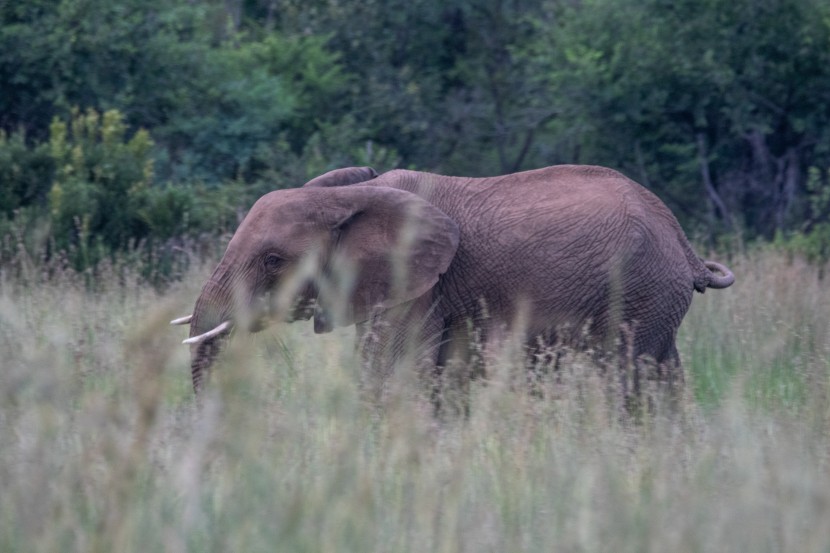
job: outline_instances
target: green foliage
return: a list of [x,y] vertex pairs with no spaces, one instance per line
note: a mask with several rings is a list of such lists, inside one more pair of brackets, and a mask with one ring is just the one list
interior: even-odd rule
[[5,3],[0,15],[0,74],[10,77],[0,81],[0,130],[23,127],[34,141],[46,140],[52,117],[67,118],[74,106],[98,110],[119,109],[129,127],[152,129],[160,178],[178,181],[200,180],[218,182],[227,179],[255,180],[265,161],[258,156],[262,146],[274,143],[285,133],[295,153],[300,154],[306,140],[324,124],[343,116],[350,81],[339,66],[338,57],[326,47],[327,36],[313,36],[230,32],[222,24],[223,6],[207,3],[197,5],[184,0],[140,2],[135,0],[58,0],[17,7]]
[[54,164],[47,144],[43,143],[32,146],[27,145],[24,134],[20,131],[9,135],[0,129],[0,217],[9,217],[17,210],[30,205],[44,202],[48,193],[54,169]]
[[786,228],[803,216],[803,195],[807,166],[827,164],[830,121],[830,35],[826,3],[817,0],[717,1],[626,1],[591,0],[562,9],[556,25],[546,28],[537,49],[540,67],[547,63],[555,96],[570,124],[581,131],[579,159],[616,166],[658,191],[681,216],[684,211],[714,228],[717,223],[730,230],[744,229],[751,235],[770,235],[775,229]]
[[[817,215],[809,167],[830,167],[830,7],[822,0],[678,0],[588,0],[578,1],[424,0],[345,3],[334,0],[207,0],[37,0],[0,3],[0,160],[0,212],[8,220],[17,209],[45,210],[56,167],[48,145],[51,121],[72,119],[73,109],[120,112],[126,138],[145,128],[152,136],[153,175],[130,200],[128,220],[105,223],[81,207],[95,204],[94,213],[109,213],[93,179],[58,173],[53,179],[71,188],[76,206],[65,205],[56,227],[61,244],[77,243],[87,224],[104,229],[106,247],[187,228],[195,232],[198,222],[174,223],[174,210],[200,210],[184,191],[202,182],[208,191],[229,185],[258,191],[297,185],[323,171],[352,163],[374,163],[380,170],[399,166],[455,174],[490,175],[560,163],[602,164],[616,168],[658,193],[691,232],[716,244],[724,232],[750,239],[803,233],[815,258],[822,258],[826,217]],[[96,164],[84,147],[81,160],[69,166]],[[249,195],[240,194],[229,211],[245,207]]]
[[237,220],[237,205],[248,200],[245,187],[237,183],[230,183],[220,188],[208,188],[201,184],[157,185],[153,183],[153,142],[146,130],[140,130],[129,136],[121,113],[115,110],[107,111],[102,115],[92,109],[82,113],[76,110],[70,122],[54,119],[50,129],[49,154],[56,169],[53,183],[48,195],[48,210],[55,249],[70,252],[70,261],[79,269],[96,263],[112,252],[133,247],[142,242],[158,242],[181,236],[203,233],[215,234],[235,224]]
[[239,178],[249,181],[256,180],[270,161],[263,153],[272,145],[285,137],[294,153],[301,154],[307,140],[327,122],[338,114],[337,105],[342,102],[342,89],[348,86],[348,80],[337,65],[337,57],[324,49],[325,39],[320,37],[285,38],[275,34],[259,40],[243,40],[210,50],[203,61],[198,81],[189,92],[189,101],[179,106],[168,122],[159,129],[158,134],[166,146],[170,176],[177,180],[198,179],[208,181]]
[[802,228],[790,233],[778,232],[774,241],[777,246],[795,254],[802,255],[810,261],[821,265],[830,262],[830,170],[821,170],[815,167],[810,167],[806,187],[809,194],[808,198],[809,215]]
[[118,108],[132,126],[156,127],[167,119],[167,114],[183,101],[195,73],[202,61],[201,55],[209,45],[210,35],[205,29],[210,10],[181,1],[143,0],[122,0],[115,2],[100,0],[40,0],[22,3],[4,2],[0,11],[0,86],[0,128],[11,129],[23,127],[31,138],[39,141],[47,138],[51,121],[55,116],[66,118],[74,106],[100,110]]
[[295,152],[288,138],[284,135],[274,144],[261,146],[259,155],[263,160],[267,160],[258,180],[252,186],[252,190],[259,194],[281,188],[288,188],[298,186],[323,173],[340,167],[369,165],[380,171],[390,170],[400,166],[400,155],[391,147],[380,145],[371,140],[355,144],[355,136],[362,136],[369,133],[350,116],[345,116],[340,121],[329,123],[321,122],[317,131],[310,135],[300,153]]
[[365,131],[363,138],[398,152],[403,165],[461,174],[480,175],[502,173],[551,163],[541,145],[545,124],[555,112],[543,83],[533,78],[533,66],[525,62],[521,54],[534,35],[532,20],[543,15],[543,2],[514,2],[453,0],[448,2],[394,0],[390,2],[365,1],[355,5],[329,1],[310,3],[291,1],[279,15],[280,29],[307,28],[318,34],[329,34],[331,47],[342,54],[343,67],[355,77],[351,112]]
[[84,113],[75,112],[69,124],[56,118],[50,128],[50,152],[56,166],[55,179],[49,194],[49,209],[53,227],[60,248],[73,244],[85,249],[95,243],[111,248],[125,247],[130,239],[145,237],[147,229],[137,212],[146,189],[150,186],[153,171],[151,151],[152,142],[147,131],[140,130],[127,140],[124,118],[118,111],[110,110],[101,115],[92,109]]
[[773,242],[775,246],[796,255],[802,256],[809,260],[818,264],[826,264],[830,259],[830,223],[819,223],[813,227],[808,231],[796,231],[787,233],[781,232],[777,233]]
[[808,171],[808,176],[806,186],[808,194],[808,202],[810,213],[808,222],[819,224],[830,222],[830,169],[826,169],[822,170],[816,167],[810,167]]
[[237,205],[243,203],[245,198],[249,197],[246,187],[238,183],[228,183],[220,188],[206,186],[202,184],[157,186],[143,189],[135,215],[146,225],[148,236],[161,240],[182,236],[204,234],[214,235],[233,228],[238,221]]

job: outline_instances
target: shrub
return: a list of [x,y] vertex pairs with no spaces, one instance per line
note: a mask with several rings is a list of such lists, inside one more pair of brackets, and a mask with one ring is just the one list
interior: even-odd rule
[[807,191],[807,214],[806,221],[799,230],[788,234],[777,233],[775,243],[790,253],[805,256],[808,261],[821,265],[830,261],[830,169],[820,169],[812,166],[808,171],[808,177],[805,187]]
[[50,187],[54,170],[54,163],[47,144],[39,144],[29,147],[23,132],[9,135],[0,129],[0,215],[11,216],[15,211],[37,203],[43,203]]
[[94,242],[111,249],[125,246],[130,239],[141,239],[148,234],[148,226],[138,215],[139,203],[145,189],[150,186],[153,173],[151,150],[153,144],[147,131],[139,130],[128,140],[122,114],[114,109],[101,114],[89,108],[84,114],[75,109],[69,124],[55,118],[50,128],[50,152],[56,167],[54,182],[49,193],[49,206],[54,235],[59,247],[78,245],[84,250]]

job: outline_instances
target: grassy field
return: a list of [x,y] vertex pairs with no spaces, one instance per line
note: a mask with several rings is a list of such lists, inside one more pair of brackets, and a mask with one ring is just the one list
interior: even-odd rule
[[677,412],[657,411],[636,423],[621,415],[605,382],[587,363],[575,357],[531,394],[520,363],[504,357],[488,367],[489,379],[473,386],[470,417],[438,421],[407,379],[382,411],[362,403],[349,330],[315,337],[308,323],[270,329],[256,336],[237,339],[218,368],[201,408],[195,406],[190,388],[187,347],[179,345],[186,331],[166,325],[169,319],[189,312],[207,269],[195,270],[163,293],[156,292],[123,266],[101,270],[90,293],[83,276],[59,271],[47,276],[37,263],[18,265],[25,278],[0,274],[0,551],[112,552],[149,551],[455,552],[516,551],[618,552],[767,551],[830,552],[830,290],[817,269],[772,252],[759,252],[729,262],[739,281],[730,289],[697,296],[681,330],[680,349],[687,371],[687,395]]

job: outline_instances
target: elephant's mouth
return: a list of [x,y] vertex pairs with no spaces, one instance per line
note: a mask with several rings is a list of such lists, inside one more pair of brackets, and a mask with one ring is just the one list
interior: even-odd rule
[[292,322],[300,320],[305,321],[309,320],[314,314],[317,307],[317,303],[316,298],[310,298],[299,301],[292,311],[285,322]]
[[[282,322],[289,323],[300,320],[304,321],[309,319],[313,316],[317,303],[315,295],[308,293],[302,295],[294,299],[289,307],[284,304],[280,305],[278,295],[273,292],[264,295],[258,303],[259,309],[254,310],[258,313],[257,321],[264,325],[258,328],[260,330],[273,323],[278,322]],[[250,330],[253,332],[257,330]]]
[[[306,321],[310,319],[319,311],[316,298],[312,297],[305,297],[297,299],[287,313],[281,314],[273,294],[264,294],[255,301],[247,314],[226,319],[215,327],[199,335],[190,337],[183,341],[184,344],[200,344],[216,338],[229,336],[235,327],[240,326],[253,334],[260,331],[275,323],[280,322],[290,323],[296,321]],[[190,323],[193,315],[172,320],[172,325],[185,325]]]
[[182,343],[190,345],[199,344],[213,339],[217,337],[229,335],[233,329],[233,323],[229,320],[221,323],[214,328],[202,334],[185,339]]

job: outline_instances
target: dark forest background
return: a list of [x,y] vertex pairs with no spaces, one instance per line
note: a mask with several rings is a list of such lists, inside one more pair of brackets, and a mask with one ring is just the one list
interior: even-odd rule
[[830,4],[824,0],[289,0],[0,0],[0,234],[46,245],[48,251],[70,251],[70,262],[81,267],[117,251],[234,229],[240,215],[262,192],[296,186],[325,171],[342,166],[370,164],[380,171],[399,167],[470,176],[491,175],[562,163],[598,164],[616,168],[654,191],[669,205],[690,235],[709,246],[775,240],[823,262],[830,254]]

